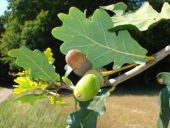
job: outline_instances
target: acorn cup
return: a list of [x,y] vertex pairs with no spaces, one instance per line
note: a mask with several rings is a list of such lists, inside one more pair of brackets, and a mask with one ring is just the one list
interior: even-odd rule
[[71,49],[73,50],[70,50],[67,54],[65,58],[67,64],[73,69],[74,73],[78,75],[79,76],[83,76],[90,68],[91,70],[91,64],[84,54],[80,51],[76,49]]

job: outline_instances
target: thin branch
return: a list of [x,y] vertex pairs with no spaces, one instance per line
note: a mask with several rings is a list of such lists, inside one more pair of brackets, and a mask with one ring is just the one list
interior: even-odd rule
[[[113,88],[119,84],[139,74],[149,68],[157,63],[161,60],[168,56],[169,54],[170,56],[170,44],[163,49],[153,55],[152,55],[155,59],[151,61],[149,61],[149,60],[142,64],[138,66],[137,66],[134,68],[115,78],[109,79],[106,86],[113,86]],[[62,89],[67,89],[71,91],[73,91],[73,88],[72,88],[68,86],[63,86],[63,85],[59,88]]]
[[137,66],[139,64],[131,64],[124,66],[116,70],[104,71],[101,72],[102,76],[108,76],[119,72],[127,69],[130,68]]
[[170,55],[170,44],[163,49],[153,55],[154,58],[156,58],[152,61],[146,61],[145,63],[135,67],[135,68],[132,69],[117,77],[112,79],[109,79],[109,81],[107,87],[108,85],[112,86],[116,86],[121,83],[139,74],[149,68],[157,63],[161,60],[165,58],[166,56]]

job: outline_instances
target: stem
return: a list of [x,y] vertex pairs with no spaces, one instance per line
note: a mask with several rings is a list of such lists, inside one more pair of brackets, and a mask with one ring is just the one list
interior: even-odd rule
[[109,79],[109,83],[108,81],[109,84],[106,86],[117,86],[118,84],[123,82],[139,74],[149,68],[157,63],[161,60],[168,56],[169,54],[170,56],[170,44],[163,49],[153,55],[154,58],[156,58],[152,61],[147,60],[145,63],[141,64],[138,66],[137,66],[129,71],[128,71],[121,75],[115,78]]
[[145,59],[147,59],[148,61],[152,61],[156,58],[153,56],[146,56]]
[[54,92],[50,92],[49,90],[48,94],[49,94],[56,97],[58,95]]
[[116,86],[112,86],[109,90],[110,93],[114,91],[116,88]]
[[131,64],[126,66],[125,66],[118,69],[107,71],[102,72],[100,73],[104,76],[108,76],[116,73],[127,69],[138,65],[136,64]]

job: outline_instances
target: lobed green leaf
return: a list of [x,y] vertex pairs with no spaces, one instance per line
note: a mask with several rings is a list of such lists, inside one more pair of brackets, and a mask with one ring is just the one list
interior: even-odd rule
[[16,62],[17,65],[26,69],[30,69],[31,71],[31,76],[35,79],[40,79],[50,83],[56,84],[55,83],[60,80],[60,77],[58,73],[56,73],[54,68],[48,61],[47,57],[41,52],[37,50],[32,51],[25,47],[22,47],[18,49],[14,49],[10,51],[9,52],[8,54],[13,57],[17,57]]
[[108,30],[112,28],[113,26],[112,21],[110,17],[105,11],[101,9],[97,9],[94,13],[89,19],[85,16],[83,12],[82,12],[76,8],[72,7],[70,10],[68,15],[60,13],[58,16],[63,23],[62,27],[57,27],[52,30],[52,35],[56,38],[61,40],[65,42],[60,47],[62,53],[67,54],[68,51],[72,49],[77,49],[81,51],[85,54],[92,64],[93,68],[96,68],[101,67],[110,63],[114,61],[114,65],[113,68],[118,68],[122,66],[123,64],[128,63],[143,63],[145,60],[146,55],[147,51],[138,44],[130,35],[128,31],[120,31],[116,36],[116,33],[112,33]]
[[131,28],[129,27],[133,26],[137,28],[141,31],[143,31],[147,30],[153,25],[164,19],[170,19],[170,6],[166,1],[163,5],[161,12],[159,13],[155,10],[152,7],[149,3],[150,2],[146,2],[135,12],[129,12],[125,13],[122,15],[116,15],[112,17],[113,25],[113,29],[116,29],[117,27],[126,28]]

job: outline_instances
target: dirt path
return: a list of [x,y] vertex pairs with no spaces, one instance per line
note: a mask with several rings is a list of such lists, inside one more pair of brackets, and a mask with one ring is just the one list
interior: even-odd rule
[[157,120],[159,112],[158,97],[157,95],[153,96],[139,96],[129,95],[126,95],[122,96],[111,96],[108,100],[106,108],[107,108],[106,113],[100,118],[99,119],[97,128],[155,128],[157,123]]
[[12,93],[12,89],[6,88],[4,88],[0,90],[0,103],[7,99],[9,95],[13,94]]

